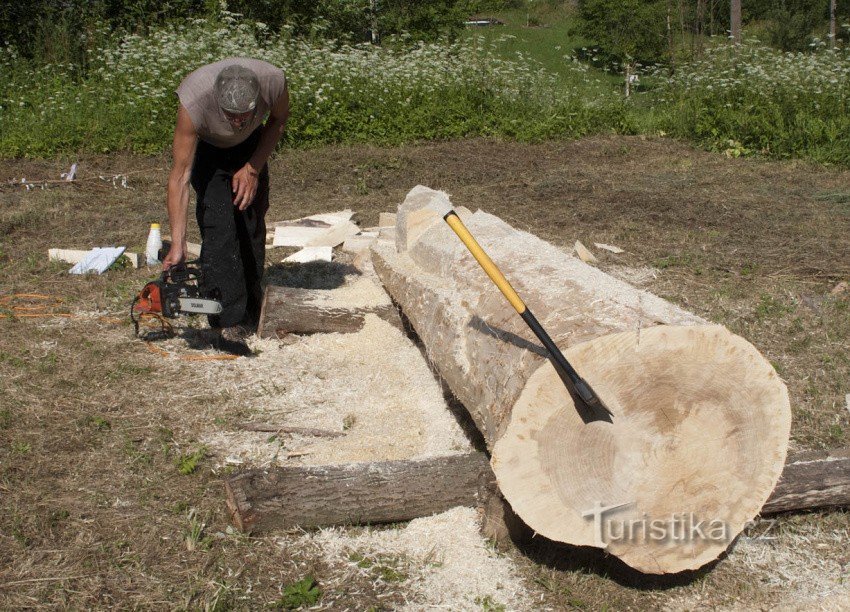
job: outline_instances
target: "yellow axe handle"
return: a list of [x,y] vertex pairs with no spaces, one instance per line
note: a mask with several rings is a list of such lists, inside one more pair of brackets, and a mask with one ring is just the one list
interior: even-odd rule
[[502,273],[474,238],[456,213],[452,212],[445,216],[446,222],[457,235],[489,277],[521,316],[526,310],[526,305]]

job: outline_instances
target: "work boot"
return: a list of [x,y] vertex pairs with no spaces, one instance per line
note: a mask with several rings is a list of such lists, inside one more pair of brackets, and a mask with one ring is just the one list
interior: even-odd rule
[[252,353],[246,342],[247,338],[253,333],[246,325],[235,325],[229,327],[221,328],[217,333],[213,344],[217,349],[234,355],[245,356],[252,354]]
[[252,335],[253,331],[245,324],[239,324],[233,326],[222,328],[221,333],[222,338],[228,341],[245,343],[248,337]]

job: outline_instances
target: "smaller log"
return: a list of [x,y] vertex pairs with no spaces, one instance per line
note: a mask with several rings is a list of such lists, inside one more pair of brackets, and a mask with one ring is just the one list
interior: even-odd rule
[[486,455],[480,452],[421,460],[411,460],[335,465],[278,467],[270,470],[251,470],[226,479],[227,504],[233,524],[242,531],[259,532],[297,527],[310,528],[335,525],[374,524],[404,521],[445,511],[456,506],[477,506],[487,488],[493,486],[492,475]]
[[[486,454],[474,453],[423,460],[410,460],[325,466],[288,466],[267,470],[250,470],[226,479],[227,504],[233,524],[243,531],[265,531],[295,527],[308,528],[337,525],[370,524],[404,521],[444,511],[459,505],[480,507],[482,514],[482,533],[501,547],[527,540],[532,533],[514,513],[499,493]],[[785,467],[778,485],[761,511],[761,515],[826,507],[850,507],[850,448],[827,452],[804,452],[791,457]]]
[[836,506],[850,506],[850,448],[830,451],[816,451],[799,453],[790,457],[785,466],[778,484],[762,509],[761,514],[770,514],[791,511]]
[[276,433],[285,433],[316,437],[326,437],[330,438],[343,437],[345,433],[341,432],[312,428],[285,426],[267,423],[253,422],[246,422],[238,425],[239,429],[246,431]]
[[335,333],[354,333],[363,328],[366,314],[375,314],[402,330],[404,328],[397,310],[388,297],[380,303],[348,305],[334,297],[334,290],[322,290],[275,286],[269,286],[266,290],[257,334],[264,338],[280,338],[290,334]]

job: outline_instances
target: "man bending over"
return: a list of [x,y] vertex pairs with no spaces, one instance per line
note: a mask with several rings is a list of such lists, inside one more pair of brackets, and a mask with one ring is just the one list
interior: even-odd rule
[[266,231],[265,217],[269,204],[269,182],[267,161],[284,131],[289,112],[287,80],[281,70],[267,62],[246,58],[230,58],[198,68],[186,77],[178,88],[179,106],[173,142],[173,165],[168,180],[167,203],[172,245],[163,262],[163,269],[184,262],[186,257],[186,232],[190,182],[197,195],[196,215],[202,239],[200,265],[204,275],[204,289],[219,294],[223,307],[222,314],[209,317],[211,327],[219,331],[225,345],[236,343],[245,349],[244,339],[257,328],[262,298],[261,282],[264,268]]

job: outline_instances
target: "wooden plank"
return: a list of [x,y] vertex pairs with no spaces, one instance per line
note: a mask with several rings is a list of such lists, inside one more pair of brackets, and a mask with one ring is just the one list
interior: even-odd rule
[[342,246],[342,250],[346,252],[357,254],[368,251],[368,250],[374,242],[378,240],[378,231],[372,232],[363,232],[354,236],[352,236],[346,239]]
[[60,261],[65,263],[76,264],[80,262],[89,254],[91,250],[82,250],[68,249],[50,248],[48,251],[49,260],[54,261]]
[[[518,518],[498,492],[489,463],[483,453],[476,453],[416,461],[397,461],[329,466],[297,466],[276,468],[270,471],[250,470],[229,478],[225,483],[231,515],[235,525],[244,530],[284,529],[297,526],[304,528],[347,524],[392,522],[412,519],[444,510],[456,505],[477,505],[483,508],[482,532],[501,546],[527,539],[532,532]],[[850,448],[828,452],[799,453],[789,459],[779,483],[762,510],[761,515],[832,506],[850,506]],[[268,431],[259,424],[257,430]]]
[[349,305],[335,298],[333,290],[321,290],[274,286],[268,286],[265,293],[258,330],[258,336],[266,338],[283,337],[288,334],[335,333],[353,333],[363,328],[366,314],[374,314],[403,330],[403,326],[398,311],[388,298],[380,303]]
[[486,455],[480,452],[426,459],[334,465],[279,467],[268,470],[250,470],[224,480],[228,507],[233,524],[242,531],[260,532],[298,527],[307,528],[336,525],[392,523],[438,513],[456,506],[476,506],[492,483],[492,475]]
[[850,506],[850,448],[830,451],[800,453],[793,456],[787,461],[779,481],[760,514],[768,514],[835,506],[846,507]]
[[307,246],[312,239],[322,236],[327,232],[330,226],[307,227],[291,226],[281,226],[275,228],[273,242],[273,246],[302,247]]
[[316,246],[323,246],[324,244],[312,244],[311,240],[322,236],[335,227],[349,223],[355,214],[352,210],[346,210],[329,213],[322,213],[292,220],[268,223],[267,240],[273,240],[273,246],[289,246],[293,247]]
[[309,240],[306,246],[311,247],[318,247],[322,246],[331,247],[335,247],[341,244],[348,238],[355,235],[360,232],[360,228],[355,224],[349,221],[345,221],[332,227],[326,232]]
[[284,258],[282,262],[301,263],[307,263],[317,261],[321,261],[328,262],[332,261],[333,256],[332,247],[328,246],[321,246],[317,247],[305,247],[298,251]]

